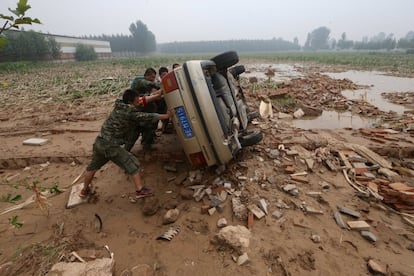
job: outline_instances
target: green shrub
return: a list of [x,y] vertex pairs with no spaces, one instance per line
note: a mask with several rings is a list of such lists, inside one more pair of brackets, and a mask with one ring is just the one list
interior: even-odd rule
[[78,61],[88,61],[97,60],[97,55],[93,47],[91,46],[86,45],[82,44],[77,44],[75,54],[75,59]]
[[51,56],[55,57],[59,54],[60,50],[57,44],[53,45],[45,36],[39,33],[32,31],[18,31],[20,32],[12,31],[8,31],[4,33],[4,37],[7,41],[6,45],[1,49],[0,54],[0,61],[32,61],[47,60]]

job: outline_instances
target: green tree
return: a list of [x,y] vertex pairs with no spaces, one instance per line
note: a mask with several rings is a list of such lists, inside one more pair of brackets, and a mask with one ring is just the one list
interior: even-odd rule
[[337,45],[336,45],[338,49],[348,49],[352,48],[354,43],[353,42],[352,40],[347,40],[347,37],[345,32],[341,34],[341,39],[338,40]]
[[329,41],[330,30],[326,27],[322,26],[314,30],[309,34],[307,40],[305,44],[307,49],[315,50],[328,49],[329,47],[328,41]]
[[53,37],[48,37],[47,39],[48,47],[50,51],[50,54],[53,59],[58,59],[60,57],[61,53],[61,48],[60,46]]
[[364,38],[363,41],[354,43],[354,49],[358,50],[362,49],[365,50],[379,50],[383,49],[390,50],[394,49],[396,45],[397,44],[393,34],[391,32],[388,36],[383,32],[381,32],[376,35],[370,38],[371,39]]
[[0,60],[4,61],[37,60],[43,60],[51,57],[56,58],[60,55],[60,49],[56,42],[52,39],[48,39],[43,35],[39,33],[32,31],[24,32],[26,31],[7,31],[4,33],[4,37],[8,42],[0,53]]
[[409,31],[404,38],[401,38],[398,42],[397,46],[399,47],[397,48],[408,49],[414,49],[414,31]]
[[147,26],[141,21],[140,20],[135,23],[136,24],[131,24],[129,28],[133,38],[134,48],[134,50],[143,54],[155,51],[156,47],[156,43],[155,36],[152,32],[148,30]]
[[299,45],[299,41],[298,37],[294,37],[293,44],[298,45]]
[[77,44],[75,52],[75,59],[78,61],[88,61],[95,60],[97,59],[97,55],[93,47],[93,46],[81,44]]
[[[0,35],[5,31],[11,29],[19,29],[20,25],[30,25],[34,23],[41,24],[40,20],[36,18],[33,18],[25,16],[27,11],[32,7],[27,4],[28,0],[19,0],[16,9],[13,10],[9,8],[7,9],[14,15],[5,15],[0,12],[0,22],[2,26],[0,28]],[[4,37],[0,36],[0,49],[6,45],[8,41]]]

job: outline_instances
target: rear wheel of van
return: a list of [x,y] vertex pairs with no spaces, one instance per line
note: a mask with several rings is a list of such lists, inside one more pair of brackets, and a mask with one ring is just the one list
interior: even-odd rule
[[237,65],[239,66],[235,66],[229,69],[229,71],[233,76],[234,78],[238,80],[240,74],[244,73],[245,72],[245,68],[244,65]]
[[250,146],[258,143],[263,139],[263,135],[261,131],[258,129],[248,129],[250,130],[246,130],[240,133],[238,138],[240,143],[242,147]]
[[238,63],[239,59],[237,52],[233,51],[227,51],[229,52],[225,52],[216,56],[211,59],[216,65],[217,70],[220,71],[224,69],[226,69]]
[[252,112],[247,114],[248,120],[248,122],[251,122],[252,120],[260,117],[260,113],[256,111]]

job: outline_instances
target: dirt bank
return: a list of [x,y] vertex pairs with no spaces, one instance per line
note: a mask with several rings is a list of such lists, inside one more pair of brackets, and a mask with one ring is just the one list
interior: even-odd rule
[[[223,170],[213,168],[198,170],[191,168],[174,134],[159,134],[155,149],[145,152],[138,143],[132,150],[141,162],[145,184],[156,190],[156,196],[131,203],[128,196],[134,187],[125,174],[113,164],[107,164],[98,172],[94,181],[97,193],[93,201],[68,209],[66,207],[72,183],[83,171],[90,157],[93,142],[119,91],[110,94],[81,97],[74,101],[66,101],[70,89],[81,91],[90,84],[103,79],[127,85],[130,72],[123,68],[109,67],[75,73],[63,65],[51,71],[43,69],[23,75],[2,74],[1,80],[9,84],[1,88],[0,135],[2,145],[0,149],[0,213],[36,195],[33,204],[0,215],[0,275],[44,275],[55,262],[74,260],[70,252],[75,252],[86,261],[110,256],[105,244],[114,253],[115,275],[363,275],[371,273],[374,262],[389,275],[413,275],[414,219],[397,212],[411,212],[413,181],[413,138],[408,130],[408,121],[401,126],[402,118],[393,116],[387,129],[302,130],[293,128],[287,120],[276,117],[257,119],[253,124],[264,132],[264,139],[260,144],[245,149]],[[264,95],[273,99],[275,113],[293,114],[298,108],[328,109],[349,108],[358,113],[368,110],[367,115],[391,117],[363,103],[346,101],[340,94],[341,89],[359,88],[349,80],[337,81],[320,74],[320,68],[314,67],[303,71],[304,76],[281,84],[273,85],[260,81],[255,85],[246,78],[243,83],[251,108],[257,110]],[[220,218],[226,218],[227,225],[248,227],[250,233],[248,246],[240,248],[214,238],[221,228],[216,225]],[[156,239],[173,225],[181,229],[170,241]],[[21,143],[31,137],[44,138],[49,141],[43,146],[26,146]],[[350,221],[364,221],[369,225],[362,228],[371,234],[363,236],[360,230],[351,230]],[[171,209],[179,209],[178,217],[172,224],[165,224],[164,214]],[[210,189],[204,197],[194,199],[195,185]],[[254,206],[262,206],[264,202],[268,212],[261,219]],[[248,261],[241,266],[237,262],[243,253],[247,253]],[[393,189],[392,183],[403,183],[408,189]],[[279,95],[285,95],[295,101],[278,101]],[[245,209],[235,211],[235,198]],[[380,168],[387,168],[390,172],[380,174]],[[342,227],[335,218],[341,217],[344,223]],[[66,79],[64,83],[57,82],[57,78]],[[354,212],[344,212],[345,208]]]

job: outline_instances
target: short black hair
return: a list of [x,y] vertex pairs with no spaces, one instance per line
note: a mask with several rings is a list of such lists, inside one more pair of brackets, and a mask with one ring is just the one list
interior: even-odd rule
[[176,63],[175,62],[172,66],[173,69],[180,66],[180,64]]
[[153,68],[147,68],[144,74],[144,76],[151,75],[151,74],[155,74],[156,75],[157,74],[155,69]]
[[123,94],[123,95],[122,99],[123,103],[128,104],[132,103],[136,97],[139,97],[139,93],[137,91],[130,89],[126,89]]
[[166,73],[168,73],[168,69],[165,67],[160,67],[158,72],[159,74],[160,75],[165,72]]

